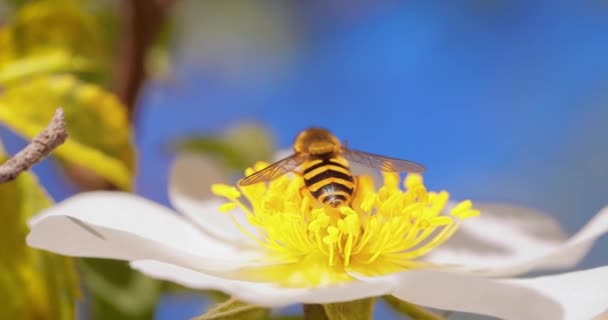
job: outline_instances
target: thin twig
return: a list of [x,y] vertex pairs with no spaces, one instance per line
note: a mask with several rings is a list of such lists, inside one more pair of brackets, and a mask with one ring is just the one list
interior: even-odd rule
[[0,184],[16,179],[20,173],[27,170],[35,164],[39,162],[49,155],[52,151],[62,144],[67,138],[66,124],[63,110],[60,108],[56,110],[54,115],[47,127],[35,137],[32,140],[29,144],[11,158],[0,165]]

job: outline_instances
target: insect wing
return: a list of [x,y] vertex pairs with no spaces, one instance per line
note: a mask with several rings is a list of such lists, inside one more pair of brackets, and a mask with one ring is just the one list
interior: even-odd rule
[[361,164],[365,166],[387,172],[398,172],[417,173],[421,173],[425,171],[425,167],[421,164],[406,160],[383,156],[355,150],[347,149],[343,155],[347,160]]
[[244,178],[239,181],[239,185],[243,185],[242,186],[254,184],[261,182],[270,181],[279,177],[293,170],[299,166],[303,162],[303,158],[296,156],[295,154],[280,160],[259,171],[248,176]]

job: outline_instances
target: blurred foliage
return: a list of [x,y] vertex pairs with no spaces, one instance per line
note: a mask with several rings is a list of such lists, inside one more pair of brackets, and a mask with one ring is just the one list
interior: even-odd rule
[[174,20],[167,20],[165,24],[162,27],[152,47],[148,50],[144,64],[146,73],[149,78],[169,82],[174,81],[172,72],[174,68],[171,53],[169,49],[172,43],[172,39],[175,34]]
[[66,143],[57,149],[55,154],[65,161],[87,168],[123,189],[130,190],[134,167],[134,147],[131,142],[131,128],[127,118],[126,109],[116,97],[98,86],[83,82],[70,75],[35,76],[27,81],[14,86],[8,86],[5,92],[0,98],[0,121],[27,138],[31,138],[40,132],[47,124],[56,108],[60,106],[64,107],[68,132],[70,136]]
[[[135,170],[135,150],[132,141],[132,128],[128,118],[128,108],[108,88],[113,76],[117,53],[116,46],[118,31],[118,3],[110,1],[76,0],[41,0],[37,1],[12,1],[9,9],[15,11],[8,16],[0,27],[0,122],[28,140],[39,133],[47,124],[56,108],[64,107],[69,139],[52,154],[58,157],[67,174],[82,188],[110,188],[131,189]],[[151,319],[161,283],[147,278],[131,269],[123,262],[94,260],[81,263],[87,293],[92,296],[91,304],[86,304],[84,312],[93,319]],[[68,303],[72,312],[54,316],[40,316],[35,319],[74,319],[74,298],[65,294],[56,294],[50,298],[37,287],[35,292],[43,298],[39,304],[45,308],[57,308]],[[74,274],[49,267],[43,273],[56,278],[55,286],[59,286],[63,278]],[[26,228],[14,235],[15,240],[6,243],[24,243]],[[3,276],[16,281],[13,274],[18,269],[3,272]],[[0,312],[0,319],[23,319],[19,316],[5,317]],[[1,210],[2,214],[14,213],[14,209]],[[32,215],[40,208],[31,208]],[[40,260],[47,266],[51,262]],[[9,257],[2,252],[1,258]],[[59,268],[58,262],[51,266]],[[2,217],[10,222],[11,217]],[[74,279],[71,286],[77,286]],[[23,174],[19,179],[26,179]]]
[[161,293],[162,282],[151,279],[138,272],[133,272],[128,263],[123,261],[95,259],[80,259],[79,267],[87,290],[91,293],[95,300],[92,312],[95,320],[126,319],[152,319],[155,308]]
[[387,295],[382,297],[384,301],[386,301],[391,308],[400,314],[404,315],[411,319],[430,320],[439,320],[444,319],[443,317],[416,305],[399,299],[393,296]]
[[212,308],[203,315],[195,318],[192,320],[231,320],[248,319],[252,320],[261,319],[267,319],[269,313],[269,309],[250,304],[245,303],[235,299],[231,298]]
[[375,298],[366,298],[352,301],[324,304],[303,304],[304,319],[311,320],[346,320],[371,319],[375,303]]
[[7,64],[0,69],[0,84],[9,85],[17,81],[33,76],[41,74],[58,73],[64,72],[73,73],[80,73],[93,72],[99,69],[94,62],[85,58],[70,56],[66,51],[60,50],[56,50],[45,54],[22,58]]
[[[293,8],[295,3],[287,1],[260,1],[256,2],[237,0],[209,1],[183,0],[176,8],[175,28],[177,32],[178,42],[177,48],[182,60],[186,60],[194,65],[201,64],[206,65],[210,64],[220,68],[223,77],[238,81],[240,76],[247,76],[242,72],[247,72],[259,65],[266,69],[287,62],[295,54],[302,36],[299,21],[305,16]],[[251,61],[265,61],[269,63],[256,64]]]
[[330,320],[329,319],[322,305],[316,304],[304,304],[303,307],[304,318],[307,319]]
[[113,47],[112,31],[106,31],[102,24],[112,21],[113,14],[106,13],[88,1],[62,0],[46,0],[26,2],[0,31],[0,83],[3,87],[3,93],[0,97],[0,121],[25,137],[30,138],[41,130],[57,107],[64,106],[70,139],[55,153],[67,164],[68,172],[82,186],[90,188],[91,172],[106,179],[112,184],[122,189],[130,190],[135,163],[134,148],[131,142],[131,127],[128,121],[127,109],[116,96],[100,86],[110,73]]
[[[52,0],[44,1],[31,1],[24,3],[0,30],[0,70],[12,71],[0,78],[6,77],[11,73],[17,75],[31,75],[56,71],[97,72],[93,78],[99,82],[107,77],[113,50],[112,40],[101,24],[101,18],[95,15],[86,7],[87,1]],[[52,61],[49,65],[31,62]],[[25,67],[24,70],[15,70],[20,66]]]
[[249,319],[254,320],[258,319],[263,320],[292,320],[303,319],[326,320],[346,320],[371,319],[372,314],[375,302],[375,298],[369,298],[346,302],[325,304],[307,304],[303,306],[304,311],[304,315],[272,315],[270,309],[246,303],[233,298],[229,298],[213,307],[204,314],[191,320],[226,320]]
[[[77,279],[71,258],[57,255],[27,247],[24,239],[27,233],[26,221],[41,210],[51,205],[52,201],[31,173],[24,172],[16,180],[0,185],[0,300],[3,304],[0,308],[0,319],[53,319],[62,320],[75,319],[75,300],[78,295]],[[0,164],[7,159],[0,144]]]
[[328,320],[362,320],[371,319],[372,314],[375,303],[375,298],[367,298],[363,299],[345,302],[333,303],[322,305]]
[[185,151],[201,153],[214,158],[227,169],[240,171],[256,162],[261,160],[270,161],[275,145],[273,137],[263,126],[251,123],[246,123],[237,125],[218,135],[202,136],[197,136],[185,138],[175,143],[175,147],[180,151]]

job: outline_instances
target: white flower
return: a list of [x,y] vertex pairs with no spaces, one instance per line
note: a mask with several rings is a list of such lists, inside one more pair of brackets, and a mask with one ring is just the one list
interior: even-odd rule
[[[424,257],[424,262],[411,262],[411,270],[375,273],[355,262],[331,261],[319,266],[317,261],[305,265],[309,272],[291,269],[301,263],[297,261],[285,268],[286,261],[294,255],[285,243],[263,237],[275,234],[285,237],[284,230],[269,230],[267,234],[250,224],[255,218],[235,209],[231,214],[220,214],[218,210],[226,211],[235,206],[209,199],[207,174],[203,169],[210,164],[198,156],[186,155],[178,160],[174,169],[170,191],[171,201],[181,214],[135,195],[119,192],[94,192],[77,195],[50,208],[30,221],[31,231],[26,240],[30,246],[72,256],[95,257],[129,260],[134,268],[152,277],[173,281],[193,288],[221,290],[247,302],[273,307],[297,303],[329,303],[390,294],[407,301],[427,307],[475,313],[510,319],[590,319],[608,309],[608,267],[540,277],[515,279],[509,277],[535,270],[562,269],[574,266],[587,254],[596,239],[608,231],[608,207],[604,209],[573,237],[566,239],[559,226],[550,219],[531,210],[512,206],[476,205],[482,214],[461,224],[458,232],[448,241]],[[335,266],[347,274],[328,272],[328,265]],[[308,243],[311,248],[319,248],[301,239],[293,243]],[[451,217],[453,224],[459,224],[457,217]],[[274,244],[278,246],[270,249],[263,247]],[[352,253],[351,259],[361,259]],[[380,263],[371,268],[377,271]]]

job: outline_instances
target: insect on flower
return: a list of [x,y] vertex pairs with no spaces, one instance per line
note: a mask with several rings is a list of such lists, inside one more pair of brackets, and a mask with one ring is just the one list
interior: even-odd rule
[[[194,288],[219,290],[245,302],[268,307],[281,307],[296,303],[327,304],[388,295],[426,307],[483,314],[506,319],[536,320],[540,318],[568,320],[591,319],[605,311],[608,301],[604,284],[608,278],[608,266],[568,273],[518,279],[513,277],[536,270],[570,268],[582,259],[597,239],[608,232],[608,207],[604,208],[579,232],[567,239],[552,219],[539,215],[536,211],[509,205],[472,206],[472,201],[450,201],[448,191],[428,191],[421,176],[413,174],[402,179],[394,172],[385,173],[383,182],[376,186],[371,176],[361,175],[350,205],[335,209],[328,205],[311,207],[312,196],[302,197],[300,191],[305,183],[300,176],[283,175],[270,182],[236,187],[228,184],[213,184],[210,191],[226,200],[198,198],[198,193],[209,187],[208,174],[200,169],[209,162],[197,155],[181,155],[172,171],[169,196],[179,213],[139,196],[124,192],[89,192],[76,195],[43,211],[29,222],[30,232],[26,240],[30,246],[66,255],[129,260],[132,267],[152,277],[171,281]],[[245,171],[247,176],[263,170],[268,164],[257,163]]]
[[[328,130],[321,128],[310,128],[300,132],[295,139],[293,146],[293,154],[274,163],[262,170],[252,174],[243,179],[238,183],[242,186],[273,180],[286,173],[292,172],[303,176],[305,186],[312,196],[320,202],[335,208],[350,204],[357,184],[357,177],[353,176],[349,165],[349,161],[355,162],[374,169],[378,169],[385,172],[423,173],[426,169],[423,165],[413,162],[350,149],[342,143]],[[301,173],[295,170],[301,166]]]

